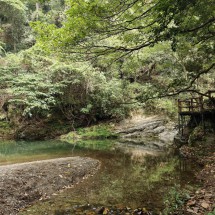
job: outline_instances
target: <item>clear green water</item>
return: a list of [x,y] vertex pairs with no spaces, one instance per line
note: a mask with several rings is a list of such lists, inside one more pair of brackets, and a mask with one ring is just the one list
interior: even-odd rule
[[54,140],[56,141],[18,142],[0,142],[0,165],[13,163],[71,156],[86,156],[98,159],[102,164],[101,168],[96,175],[84,181],[73,188],[60,193],[48,200],[36,203],[19,214],[56,214],[60,211],[64,214],[68,214],[64,211],[72,211],[72,209],[84,205],[97,205],[138,208],[145,208],[150,211],[157,213],[163,209],[164,205],[165,196],[171,188],[175,186],[183,188],[184,186],[195,183],[195,179],[193,175],[194,167],[192,164],[183,162],[169,152],[151,148],[148,144],[143,145],[125,144],[110,140],[102,141],[89,141],[73,144]]

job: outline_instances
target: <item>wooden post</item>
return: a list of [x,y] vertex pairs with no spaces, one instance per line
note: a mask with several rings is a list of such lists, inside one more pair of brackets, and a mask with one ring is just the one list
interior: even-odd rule
[[179,113],[178,114],[178,123],[179,133],[181,136],[181,122],[180,117],[181,117]]
[[204,108],[203,101],[203,96],[201,96],[199,100],[200,100],[200,112],[203,112]]
[[179,98],[178,100],[178,111],[180,114],[181,110],[181,102]]

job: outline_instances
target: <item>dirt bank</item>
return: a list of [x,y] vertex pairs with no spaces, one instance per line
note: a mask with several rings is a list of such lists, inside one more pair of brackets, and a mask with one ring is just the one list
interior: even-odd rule
[[181,210],[180,212],[175,214],[194,215],[200,215],[215,214],[215,157],[215,134],[211,134],[204,140],[196,142],[195,146],[183,146],[180,150],[184,157],[190,159],[199,164],[202,165],[202,170],[196,173],[196,177],[202,182],[202,185],[194,192],[190,194],[190,198],[185,204],[181,214]]
[[99,161],[90,158],[72,157],[66,157],[68,158],[63,158],[40,161],[0,166],[0,214],[5,215],[15,215],[23,208],[37,200],[42,199],[48,198],[52,195],[63,189],[68,188],[79,182],[85,178],[93,174],[99,169],[100,165]]

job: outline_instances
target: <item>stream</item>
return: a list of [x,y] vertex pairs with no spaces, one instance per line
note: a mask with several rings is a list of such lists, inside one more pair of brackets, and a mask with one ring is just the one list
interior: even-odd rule
[[[95,175],[78,184],[73,188],[68,189],[53,196],[49,199],[37,202],[33,205],[24,211],[19,213],[24,215],[31,214],[52,214],[56,215],[69,214],[96,214],[96,209],[103,207],[113,211],[113,214],[127,214],[115,211],[134,210],[148,211],[152,214],[158,214],[165,208],[165,201],[170,191],[177,189],[181,189],[187,186],[195,184],[194,172],[197,167],[187,160],[181,159],[170,150],[162,147],[155,141],[153,145],[146,140],[144,140],[139,144],[120,142],[116,140],[109,140],[85,141],[74,144],[57,140],[50,141],[41,141],[27,142],[21,141],[17,142],[13,141],[0,141],[0,165],[55,158],[71,156],[76,156],[91,157],[101,161],[101,168]],[[103,214],[107,214],[104,210]]]

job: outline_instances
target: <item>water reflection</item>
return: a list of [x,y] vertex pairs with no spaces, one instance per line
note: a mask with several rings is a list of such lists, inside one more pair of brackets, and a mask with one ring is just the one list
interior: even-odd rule
[[87,156],[98,159],[102,162],[101,168],[95,176],[86,180],[82,183],[78,184],[74,189],[69,189],[53,197],[49,200],[43,202],[39,202],[20,214],[53,214],[57,211],[70,211],[73,215],[72,211],[83,205],[99,205],[136,208],[140,207],[153,211],[159,211],[164,207],[163,203],[165,195],[171,187],[176,185],[183,186],[188,183],[193,183],[194,179],[193,174],[193,168],[186,168],[192,164],[188,163],[182,165],[181,161],[170,153],[165,151],[160,147],[150,147],[150,144],[123,143],[109,140],[103,141],[86,141],[73,144],[65,142],[56,141],[18,142],[0,142],[0,164],[46,159],[57,157],[70,156]]
[[156,149],[149,148],[144,145],[140,145],[128,143],[118,143],[114,146],[121,152],[119,153],[127,154],[130,158],[132,161],[137,162],[144,162],[146,156],[150,155],[152,156],[156,156],[163,153],[164,152],[158,149],[154,150]]

